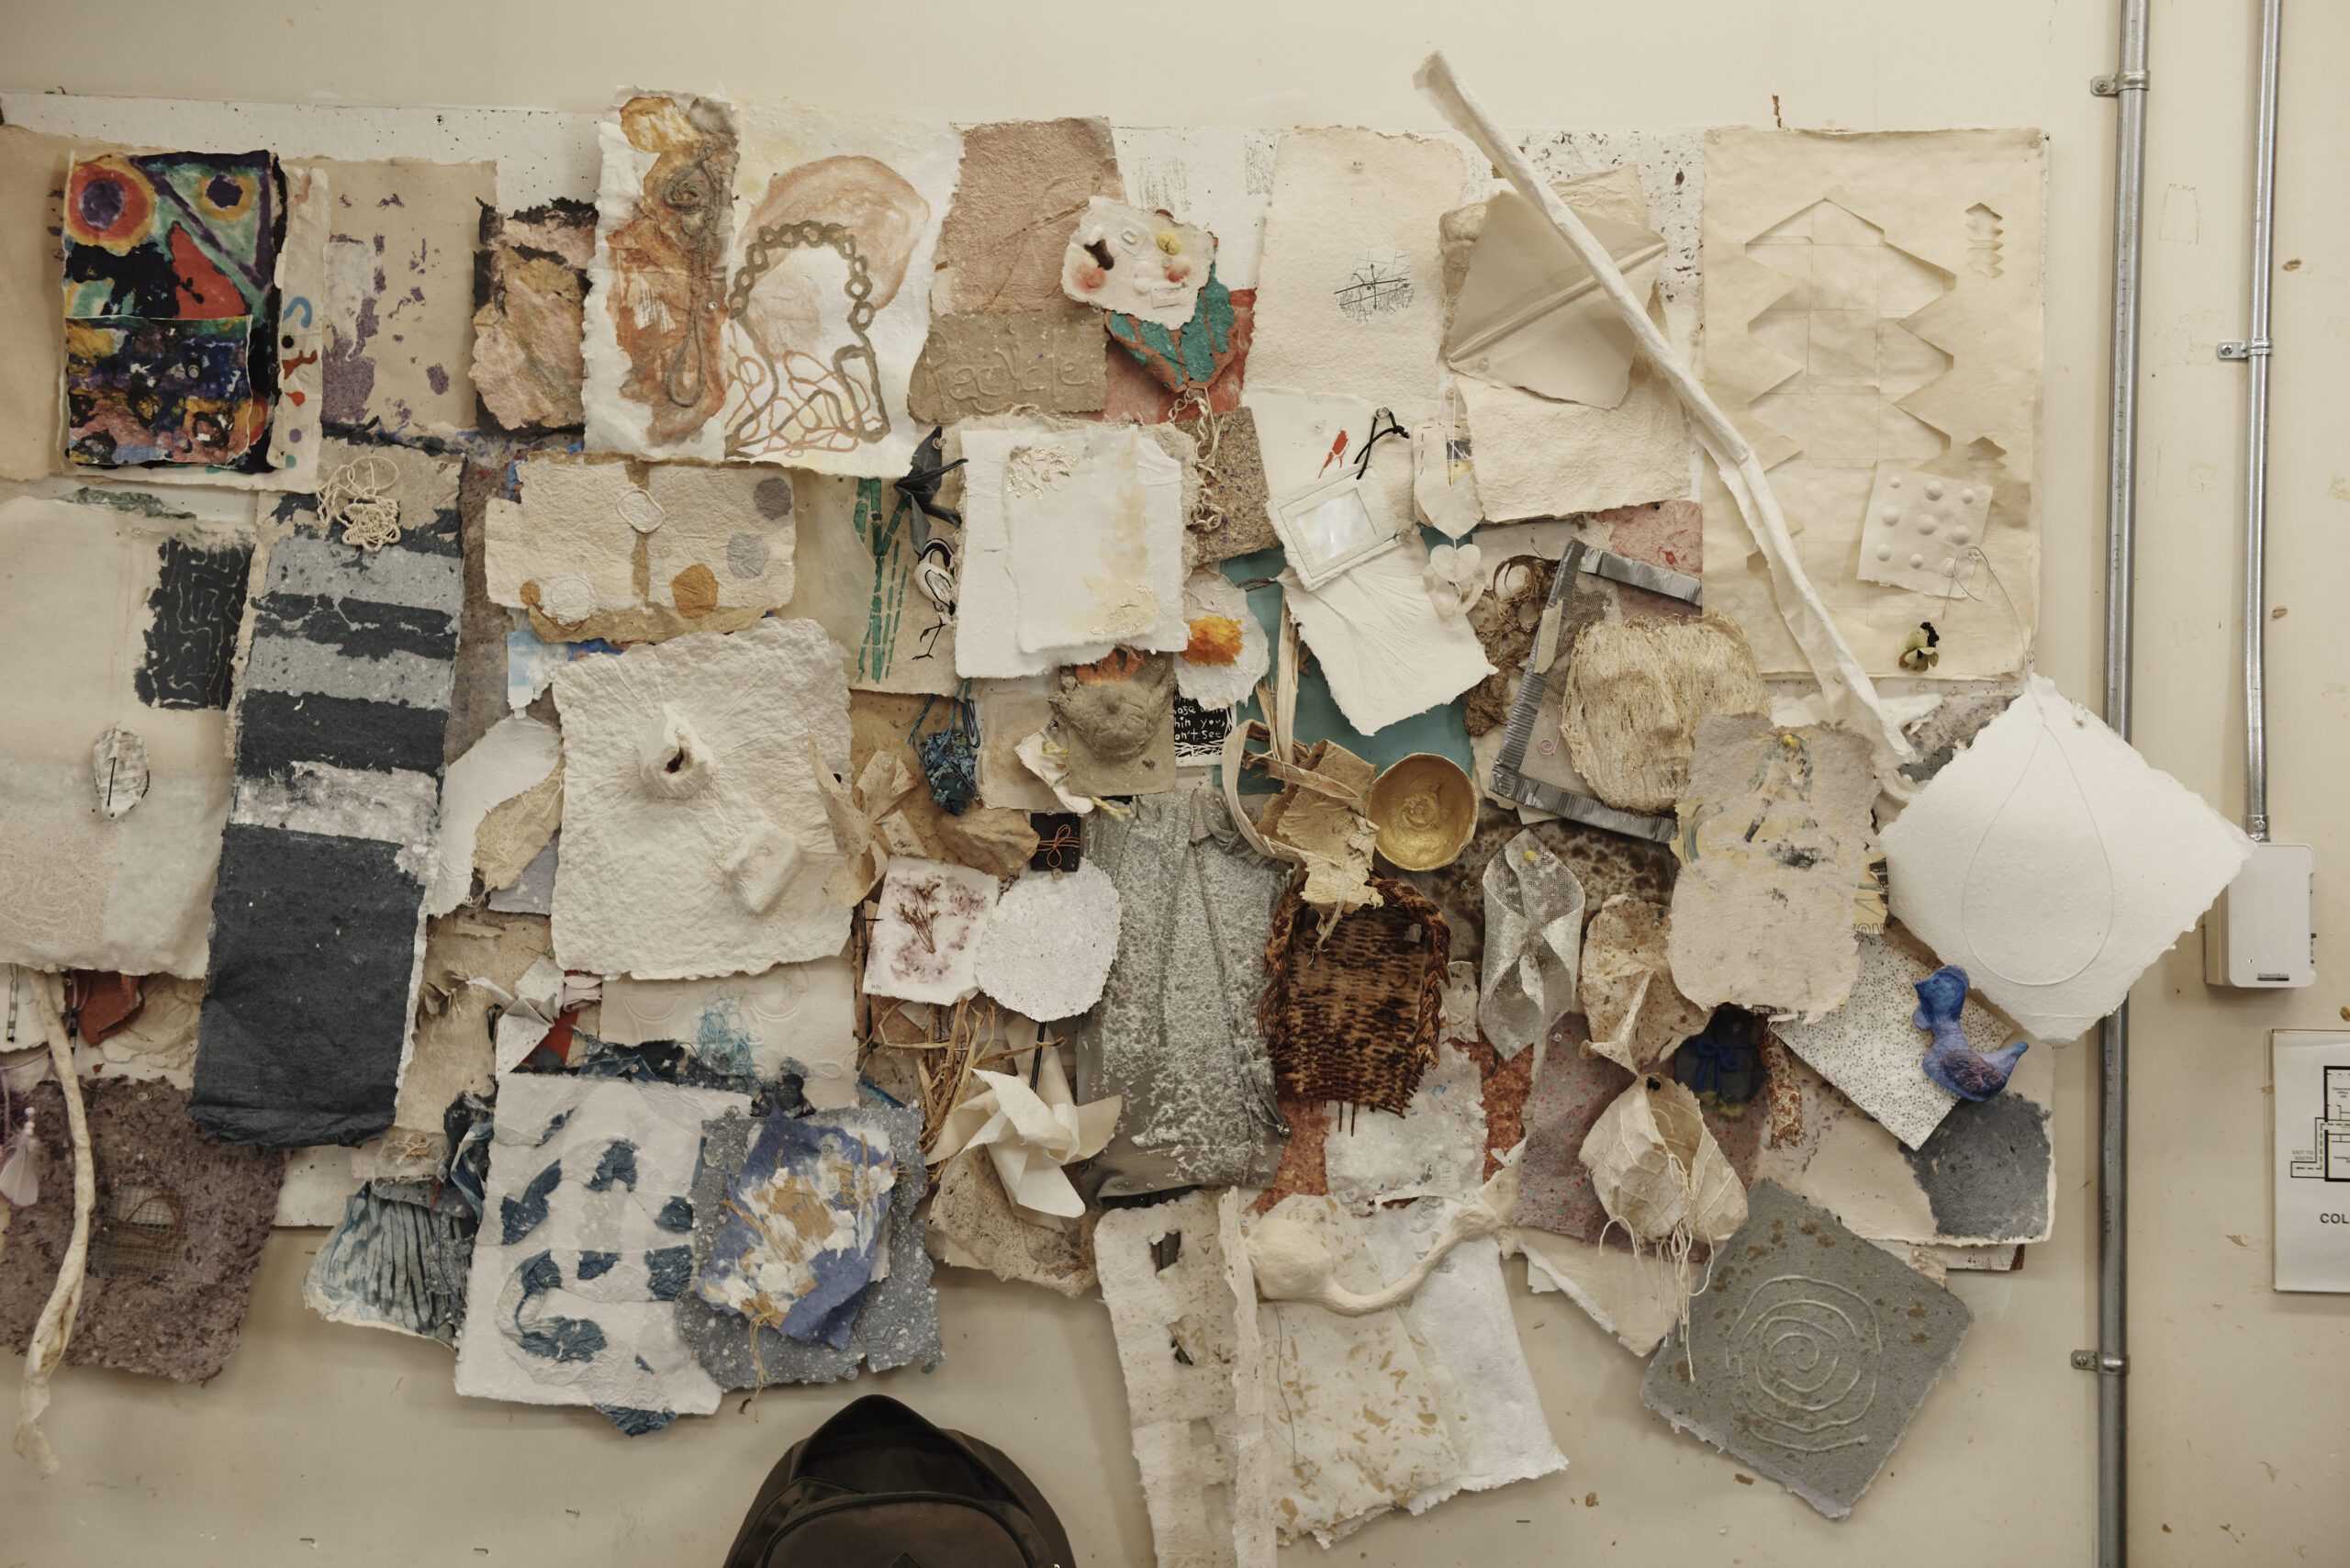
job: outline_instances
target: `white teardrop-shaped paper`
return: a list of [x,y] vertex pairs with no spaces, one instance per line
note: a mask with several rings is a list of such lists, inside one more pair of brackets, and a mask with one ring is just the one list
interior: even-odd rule
[[143,799],[151,781],[147,750],[138,734],[118,724],[104,732],[95,745],[92,758],[93,780],[98,812],[113,820],[122,817]]
[[[2026,762],[1975,849],[1967,868],[1962,902],[1964,931],[1979,967],[2014,984],[2057,985],[2081,973],[2097,958],[2110,933],[2115,912],[2112,868],[2094,814],[2055,730],[2044,718]],[[1997,913],[2019,887],[2028,886],[2058,907],[2041,912],[2057,918],[2021,923],[2000,919]]]

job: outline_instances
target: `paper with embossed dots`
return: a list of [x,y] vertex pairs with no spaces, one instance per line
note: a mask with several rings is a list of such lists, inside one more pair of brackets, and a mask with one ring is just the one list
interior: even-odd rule
[[811,742],[827,767],[845,771],[850,750],[842,649],[812,621],[772,620],[726,636],[690,636],[563,666],[554,683],[565,739],[565,814],[553,906],[555,951],[566,969],[651,979],[711,978],[833,956],[846,940],[849,911],[824,896],[824,882],[841,860],[809,753]]
[[997,902],[996,878],[966,866],[906,857],[892,858],[878,896],[879,913],[871,928],[863,983],[866,993],[934,1003],[953,1003],[978,989],[976,968],[980,935]]
[[693,1188],[705,1121],[749,1107],[746,1094],[659,1084],[516,1073],[501,1079],[479,1232],[468,1281],[466,1320],[458,1345],[455,1386],[459,1394],[533,1404],[593,1405],[613,1417],[710,1414],[722,1394],[679,1333],[677,1302],[692,1284]]

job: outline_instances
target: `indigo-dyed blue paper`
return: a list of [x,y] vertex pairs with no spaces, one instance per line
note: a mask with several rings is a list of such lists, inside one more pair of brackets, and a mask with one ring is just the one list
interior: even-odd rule
[[697,1290],[704,1301],[780,1327],[788,1338],[844,1349],[872,1273],[896,1171],[888,1140],[838,1125],[797,1119],[779,1112],[768,1116],[741,1172],[729,1181],[727,1212]]

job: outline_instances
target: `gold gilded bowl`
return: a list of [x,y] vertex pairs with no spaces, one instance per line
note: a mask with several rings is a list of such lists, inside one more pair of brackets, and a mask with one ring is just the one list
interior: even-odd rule
[[1471,778],[1455,762],[1438,754],[1414,754],[1393,763],[1378,777],[1367,798],[1367,814],[1377,828],[1377,850],[1397,868],[1414,871],[1433,870],[1453,862],[1476,831],[1477,796]]

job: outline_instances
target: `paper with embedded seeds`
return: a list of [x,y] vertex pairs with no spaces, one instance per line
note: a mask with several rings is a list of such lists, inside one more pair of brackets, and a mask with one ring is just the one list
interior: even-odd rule
[[[1913,985],[1933,972],[1933,966],[1904,955],[1880,938],[1866,938],[1860,943],[1858,973],[1846,1004],[1815,1024],[1793,1019],[1774,1026],[1781,1040],[1910,1148],[1919,1148],[1959,1098],[1926,1076],[1920,1066],[1930,1036],[1911,1022],[1919,1003]],[[1997,1021],[1971,994],[1960,1024],[1969,1047],[1989,1055],[2009,1043]]]
[[606,977],[597,1036],[617,1046],[675,1041],[716,1072],[772,1081],[789,1070],[803,1072],[802,1093],[818,1109],[840,1109],[856,1103],[856,1055],[854,971],[844,955],[778,966],[760,973],[695,980],[640,980],[624,974]]
[[1023,653],[1046,656],[1109,642],[1152,652],[1181,652],[1189,639],[1182,605],[1184,533],[1181,465],[1134,427],[1039,432],[1011,446],[1004,458],[1002,507],[1008,549],[1004,565],[1012,578],[1017,608],[1017,642]]
[[905,472],[923,436],[906,408],[907,383],[928,334],[934,254],[963,153],[962,134],[949,128],[880,116],[846,115],[809,105],[777,103],[736,106],[732,243],[727,257],[724,339],[725,398],[718,420],[728,460],[770,461],[819,472],[894,478]]
[[[22,496],[0,507],[0,582],[12,610],[0,622],[0,668],[42,672],[41,679],[11,681],[0,698],[0,961],[59,969],[80,968],[201,977],[206,971],[212,887],[230,799],[227,704],[253,542],[250,531]],[[146,790],[129,811],[107,813],[92,767],[93,745],[116,726],[138,737],[145,753]]]
[[1444,324],[1438,220],[1463,200],[1472,168],[1460,147],[1451,141],[1336,128],[1287,131],[1278,144],[1258,281],[1259,292],[1248,379],[1262,386],[1349,394],[1386,406],[1435,398],[1445,382],[1439,357]]
[[2246,835],[2175,778],[2151,767],[2139,753],[2043,677],[2032,676],[2021,696],[1935,777],[1884,834],[1895,915],[1947,963],[1964,968],[1973,984],[2034,1038],[2053,1042],[2073,1038],[2121,1004],[2138,978],[2204,913],[2253,852]]
[[834,956],[846,940],[849,911],[826,898],[822,885],[840,860],[809,753],[811,741],[827,767],[845,770],[850,743],[841,648],[811,621],[771,620],[727,636],[693,636],[563,666],[554,684],[565,740],[565,815],[553,909],[555,950],[566,969],[648,979],[711,978]]
[[706,1121],[750,1106],[747,1095],[713,1090],[549,1075],[512,1074],[500,1079],[484,1205],[468,1282],[466,1320],[458,1346],[454,1388],[463,1395],[532,1404],[575,1405],[668,1414],[712,1414],[722,1394],[678,1332],[677,1302],[690,1287],[695,1207],[690,1198]]
[[795,498],[792,475],[769,465],[711,466],[679,463],[648,465],[535,454],[517,465],[518,500],[490,498],[485,514],[485,570],[488,595],[496,603],[532,610],[533,629],[551,641],[655,642],[685,632],[737,630],[792,600],[795,585]]
[[954,1003],[977,990],[976,965],[981,936],[996,902],[998,886],[995,877],[966,866],[901,857],[892,858],[877,897],[879,913],[871,927],[863,985],[866,993],[934,1003]]
[[1095,1262],[1116,1342],[1133,1439],[1158,1563],[1164,1568],[1271,1568],[1274,1562],[1275,1445],[1255,1296],[1237,1194],[1194,1191],[1160,1205],[1108,1211],[1094,1234]]
[[[1277,1534],[1287,1544],[1311,1535],[1326,1547],[1391,1507],[1406,1506],[1427,1491],[1454,1489],[1461,1474],[1461,1459],[1449,1433],[1459,1423],[1461,1390],[1396,1308],[1349,1317],[1304,1302],[1259,1302],[1256,1309],[1265,1376],[1280,1392],[1265,1411],[1268,1445],[1274,1458],[1273,1502]],[[1378,1292],[1385,1279],[1356,1221],[1332,1198],[1292,1194],[1270,1211],[1270,1216],[1304,1226],[1328,1249],[1339,1287],[1363,1295]]]
[[[1938,678],[1986,678],[2015,670],[2038,625],[2040,566],[2038,475],[2043,353],[2042,288],[2046,142],[2037,129],[1980,129],[1855,134],[1726,128],[1706,132],[1704,375],[1708,394],[1754,445],[1793,534],[1796,559],[1868,674],[1898,677],[1901,644],[1919,622],[1931,621],[1944,638]],[[1927,471],[1956,485],[1991,488],[1990,513],[1975,540],[1991,571],[1964,561],[1963,592],[1861,582],[1853,572],[1866,536],[1869,496],[1880,465]],[[1718,476],[1707,476],[1706,604],[1746,628],[1765,677],[1811,673],[1776,610],[1770,578]]]
[[1855,924],[1864,888],[1874,888],[1868,868],[1876,786],[1867,741],[1851,732],[1825,727],[1780,728],[1761,716],[1710,714],[1700,720],[1675,848],[1684,864],[1674,885],[1669,951],[1673,985],[1701,1008],[1729,1002],[1758,1010],[1818,1018],[1845,1002],[1857,965]]

